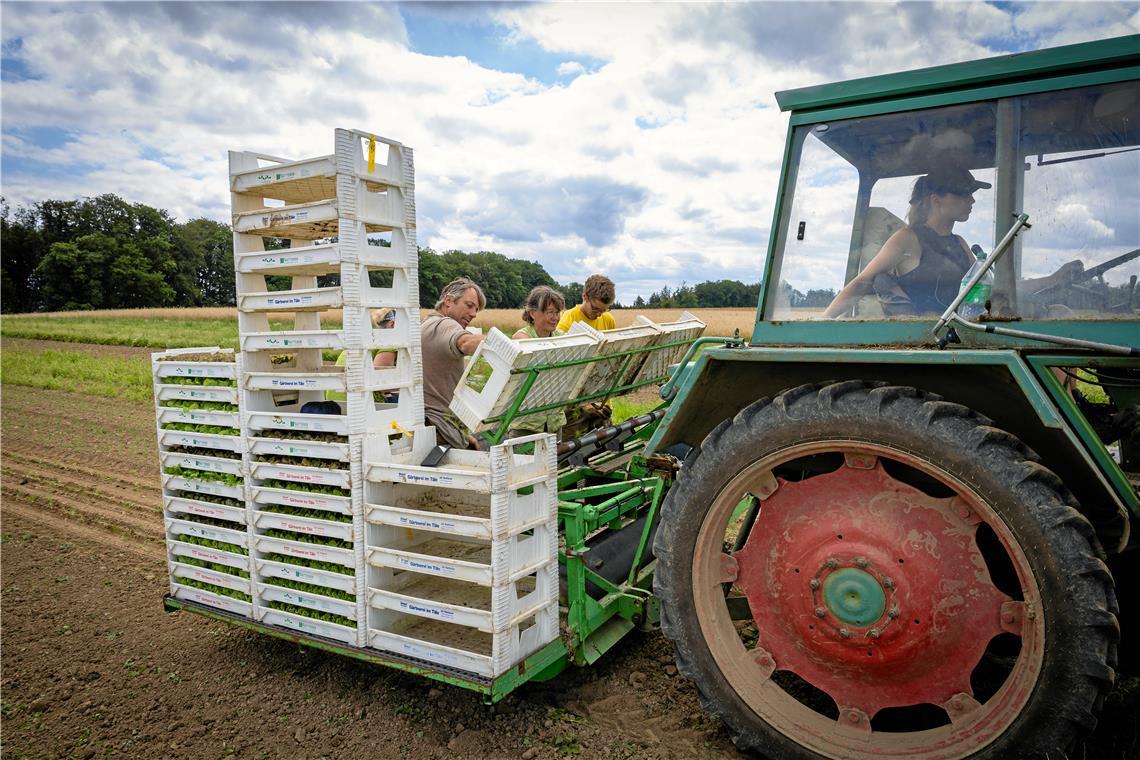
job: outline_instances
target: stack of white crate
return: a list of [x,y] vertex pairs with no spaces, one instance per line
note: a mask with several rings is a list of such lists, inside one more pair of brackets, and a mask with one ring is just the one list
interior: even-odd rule
[[171,595],[248,617],[252,616],[248,522],[243,438],[239,435],[238,366],[232,352],[213,347],[172,350],[151,355],[158,440],[162,476],[164,523],[166,532]]
[[[241,427],[249,460],[250,538],[253,567],[253,615],[262,622],[363,647],[365,594],[358,580],[364,575],[363,452],[370,437],[386,440],[399,427],[410,429],[423,425],[422,366],[420,354],[413,156],[409,147],[361,132],[337,129],[334,154],[296,161],[247,152],[229,153],[241,367]],[[323,400],[329,390],[335,394],[341,414],[302,413],[305,403]],[[374,369],[371,354],[380,348],[396,351],[395,367]],[[373,310],[394,309],[395,328],[382,330],[372,324]],[[332,329],[321,327],[322,311],[342,309],[342,324]],[[265,251],[263,237],[288,239],[288,249]],[[343,366],[324,366],[325,352],[343,352]],[[288,277],[287,289],[271,291],[267,276]],[[319,286],[318,276],[339,275],[339,285]],[[381,391],[398,392],[398,401],[384,404]]]
[[[420,465],[435,443],[433,427],[416,432],[411,452],[369,458],[367,469],[368,646],[415,659],[493,679],[558,637],[557,470],[554,435],[542,434],[515,439],[486,452],[451,450],[436,467]],[[515,451],[526,443],[535,445],[532,454]]]

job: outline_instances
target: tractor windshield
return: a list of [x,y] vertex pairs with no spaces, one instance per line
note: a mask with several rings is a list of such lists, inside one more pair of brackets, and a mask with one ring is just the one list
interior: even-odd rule
[[772,274],[779,289],[765,301],[769,319],[928,319],[939,314],[957,294],[961,279],[977,253],[989,254],[1020,211],[1029,214],[1031,229],[1023,232],[996,265],[989,315],[1039,320],[1094,319],[1135,315],[1140,306],[1140,82],[1100,85],[914,111],[797,126]]

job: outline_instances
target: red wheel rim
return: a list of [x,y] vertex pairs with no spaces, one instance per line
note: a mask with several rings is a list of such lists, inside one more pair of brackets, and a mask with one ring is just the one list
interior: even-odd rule
[[[1043,622],[1035,612],[1039,595],[1026,559],[1008,527],[974,491],[920,456],[882,446],[848,442],[817,442],[784,450],[755,463],[737,475],[715,498],[699,535],[693,564],[696,610],[708,648],[735,692],[770,725],[811,750],[830,757],[883,755],[896,757],[957,758],[976,751],[1001,733],[1024,709],[1041,668]],[[1020,639],[1020,651],[996,691],[976,699],[970,678],[992,640],[1004,632]],[[996,587],[977,537],[980,523],[989,527],[1016,575],[1020,600]],[[931,705],[946,724],[917,731],[879,730],[871,724],[887,708],[910,708]],[[830,472],[796,482],[780,479],[772,471],[793,460],[823,453],[842,454],[842,464]],[[731,618],[723,590],[728,583],[746,598],[753,615],[756,641],[744,642]],[[742,549],[728,549],[736,506],[750,494],[760,501],[759,513]],[[832,699],[838,711],[827,714],[801,700],[779,675],[791,673]],[[945,495],[932,496],[890,474],[901,470],[933,477]],[[888,460],[906,467],[883,467]]]

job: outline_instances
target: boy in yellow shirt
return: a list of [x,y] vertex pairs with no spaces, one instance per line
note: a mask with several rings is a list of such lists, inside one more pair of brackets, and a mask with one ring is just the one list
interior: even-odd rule
[[595,273],[587,279],[583,289],[581,304],[577,305],[563,313],[557,327],[561,332],[567,332],[573,323],[581,321],[598,330],[616,329],[616,322],[609,310],[615,298],[615,284],[607,277]]

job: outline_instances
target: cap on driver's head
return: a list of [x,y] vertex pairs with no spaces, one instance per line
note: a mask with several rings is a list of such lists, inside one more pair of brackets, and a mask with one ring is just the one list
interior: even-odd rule
[[969,195],[978,189],[988,189],[992,187],[990,183],[979,181],[966,169],[958,167],[943,167],[934,170],[917,180],[912,193],[910,202],[913,203],[926,195],[951,193],[959,195]]

